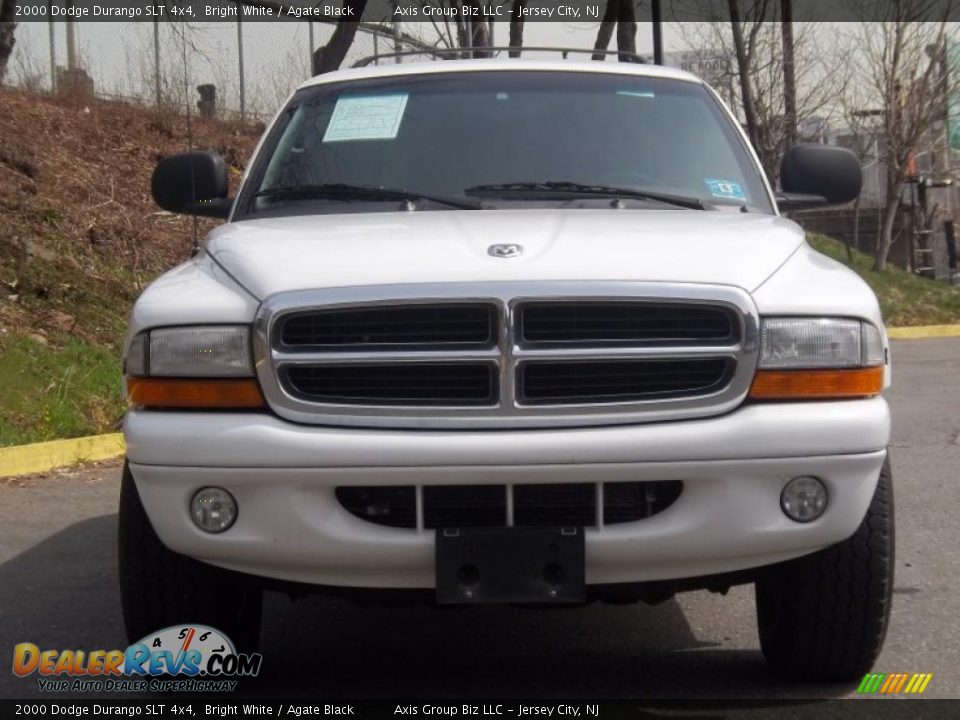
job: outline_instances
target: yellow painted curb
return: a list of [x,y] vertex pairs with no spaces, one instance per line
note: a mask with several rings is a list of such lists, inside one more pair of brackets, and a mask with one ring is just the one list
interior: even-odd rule
[[934,325],[932,326],[922,326],[891,328],[887,328],[888,337],[892,339],[916,339],[931,338],[954,337],[960,337],[960,325]]
[[118,457],[124,454],[125,446],[122,433],[51,441],[11,447],[0,447],[0,477],[21,475],[44,472],[52,469],[86,461],[102,460]]

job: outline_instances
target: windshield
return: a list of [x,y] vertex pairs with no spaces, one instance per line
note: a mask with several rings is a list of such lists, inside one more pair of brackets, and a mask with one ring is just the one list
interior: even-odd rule
[[632,209],[743,208],[773,213],[763,181],[735,128],[712,95],[698,83],[624,75],[571,72],[486,71],[382,78],[308,88],[298,94],[270,132],[237,205],[236,220],[250,215],[395,210],[404,201],[413,209],[440,210],[559,204],[575,207],[596,207],[622,195]]

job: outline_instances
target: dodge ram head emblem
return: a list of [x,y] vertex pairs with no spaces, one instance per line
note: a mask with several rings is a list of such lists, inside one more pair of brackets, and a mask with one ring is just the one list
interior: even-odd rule
[[507,243],[505,244],[497,244],[491,245],[488,249],[488,254],[493,257],[502,258],[511,258],[516,257],[522,254],[523,250],[522,246],[518,244]]

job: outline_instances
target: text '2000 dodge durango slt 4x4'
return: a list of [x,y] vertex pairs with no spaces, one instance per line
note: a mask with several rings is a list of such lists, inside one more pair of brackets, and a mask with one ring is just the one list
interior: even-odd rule
[[881,649],[889,614],[893,568],[893,505],[889,464],[888,345],[876,298],[855,273],[813,251],[780,209],[851,201],[860,191],[860,168],[851,152],[821,145],[794,146],[783,159],[780,192],[775,194],[735,118],[705,83],[681,71],[628,63],[463,60],[358,68],[316,77],[297,90],[267,130],[234,198],[228,198],[226,166],[218,155],[195,152],[164,159],[153,174],[153,196],[166,210],[224,218],[195,257],[156,280],[135,303],[125,347],[127,465],[120,504],[120,574],[126,629],[133,640],[174,622],[208,623],[250,648],[258,641],[263,587],[420,596],[441,604],[502,603],[570,606],[591,601],[662,600],[681,590],[755,583],[760,645],[771,665],[793,678],[851,679],[869,669]]

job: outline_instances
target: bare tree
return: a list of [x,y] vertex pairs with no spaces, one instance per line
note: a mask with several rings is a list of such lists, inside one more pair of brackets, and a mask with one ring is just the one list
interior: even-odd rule
[[[880,129],[879,136],[880,155],[885,168],[884,206],[873,266],[874,271],[883,271],[886,266],[902,196],[917,155],[923,146],[930,144],[930,134],[944,119],[947,98],[944,65],[948,8],[936,0],[901,0],[885,7],[882,22],[861,22],[851,36],[854,51],[849,54],[860,82],[852,83],[846,101],[848,106],[863,109],[876,108],[872,113],[879,118]],[[928,21],[934,8],[943,13],[937,22]]]
[[[326,45],[316,49],[312,57],[312,70],[314,75],[330,72],[339,69],[355,37],[359,24],[359,20],[353,21],[340,20],[336,25],[334,32]],[[343,0],[343,7],[352,9],[352,16],[361,18],[366,7],[367,0]]]
[[[353,41],[359,28],[370,23],[360,22],[367,4],[367,0],[343,0],[343,8],[349,11],[349,16],[358,19],[336,21],[334,30],[327,44],[314,50],[311,59],[311,70],[314,75],[335,71],[340,68]],[[271,9],[278,14],[289,11],[293,5],[286,0],[235,0],[240,4]]]
[[[608,0],[593,49],[605,51],[608,47],[615,28],[617,39],[617,50],[621,53],[618,58],[622,62],[633,62],[636,51],[636,13],[634,0]],[[603,52],[593,53],[592,60],[604,60],[606,56]]]
[[[452,21],[446,14],[439,23],[433,14],[427,15],[436,37],[434,47],[442,47],[447,49],[462,48],[486,48],[494,46],[494,20],[483,20],[482,10],[508,4],[511,0],[416,0],[421,7],[455,7],[458,11]],[[527,0],[513,0],[510,25],[510,39],[511,47],[518,47],[522,44],[523,28],[523,21],[518,8],[526,5]],[[482,50],[464,51],[458,55],[464,57],[488,57],[492,54]],[[421,39],[419,50],[429,50],[428,44]],[[438,56],[447,59],[451,59],[457,56],[446,53]],[[511,52],[512,57],[517,55]]]
[[[841,114],[839,99],[850,77],[850,69],[838,60],[839,48],[824,42],[828,32],[818,23],[791,23],[788,42],[784,40],[782,18],[780,23],[772,0],[752,0],[748,3],[724,0],[726,13],[716,12],[717,20],[704,23],[690,23],[681,29],[687,48],[703,63],[708,63],[712,72],[709,80],[729,104],[738,110],[751,141],[769,177],[776,182],[780,160],[787,147],[795,141],[798,127],[802,121],[825,115]],[[718,19],[731,11],[735,12],[735,21]],[[785,80],[792,70],[793,83]]]
[[797,130],[796,85],[795,66],[795,46],[793,32],[793,21],[792,0],[781,0],[781,30],[784,82],[784,121],[787,144],[791,145],[796,142]]
[[[436,38],[431,40],[404,32],[399,34],[399,40],[406,47],[429,54],[439,48],[485,48],[493,46],[493,22],[481,19],[484,15],[483,9],[493,5],[504,4],[507,0],[417,0],[420,6],[455,7],[459,11],[452,22],[445,14],[442,21],[437,21],[434,14],[429,15],[429,25],[423,22],[423,27],[432,27]],[[335,28],[328,43],[313,53],[313,74],[319,74],[339,69],[359,30],[382,34],[393,31],[394,27],[391,23],[382,23],[342,20],[335,23]],[[527,0],[514,0],[511,24],[511,42],[516,46],[522,45],[523,25],[518,8],[524,6]],[[352,17],[361,18],[367,5],[367,0],[343,0],[344,7],[354,7]],[[278,7],[284,4],[266,0],[239,0],[248,4]],[[475,50],[460,56],[487,57],[490,53]],[[448,53],[436,55],[445,58],[454,57]]]
[[[739,0],[728,0],[731,32],[738,71],[742,104],[748,135],[755,148],[760,149],[759,132],[757,123],[751,78],[756,52],[756,39],[761,27],[760,22],[754,21],[749,29],[746,43],[744,39],[744,29],[740,17]],[[755,12],[761,17],[765,15],[767,0],[758,0],[753,6]]]
[[[509,39],[509,47],[514,48],[521,48],[523,44],[524,18],[521,14],[526,6],[527,0],[514,0],[511,12]],[[522,56],[520,50],[511,50],[509,55],[513,58]]]
[[12,21],[15,15],[16,0],[0,0],[0,83],[2,83],[5,76],[9,59],[12,54],[15,43],[15,31],[18,24]]
[[[468,19],[467,22],[470,47],[477,48],[483,48],[492,46],[492,39],[493,35],[489,23],[481,19]],[[464,0],[464,5],[470,8],[471,12],[470,17],[480,17],[477,13],[485,3],[481,0]],[[485,56],[474,54],[474,57]]]

